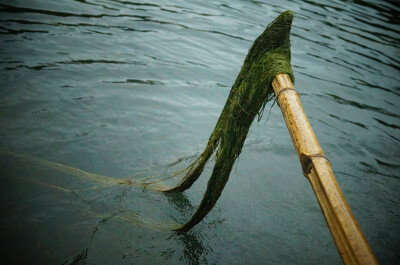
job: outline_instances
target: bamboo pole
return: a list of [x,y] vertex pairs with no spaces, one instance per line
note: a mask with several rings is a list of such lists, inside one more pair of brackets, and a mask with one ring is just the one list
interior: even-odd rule
[[299,95],[295,89],[288,75],[284,74],[278,74],[273,81],[272,85],[291,137],[302,166],[303,173],[309,181],[313,189],[321,208],[342,259],[345,264],[378,264],[376,259],[358,224],[349,207],[333,174],[329,160],[325,156],[310,125],[299,100]]

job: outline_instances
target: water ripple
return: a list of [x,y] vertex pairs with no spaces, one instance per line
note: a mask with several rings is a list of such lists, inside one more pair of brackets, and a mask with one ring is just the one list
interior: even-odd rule
[[356,101],[348,100],[334,94],[326,93],[326,96],[328,96],[335,100],[336,102],[340,104],[352,106],[356,107],[360,109],[364,109],[376,112],[393,117],[398,118],[400,118],[400,115],[395,113],[390,112],[383,108],[381,108],[370,106],[366,104],[357,102]]
[[[399,184],[400,101],[400,36],[399,3],[395,1],[289,0],[276,1],[268,0],[171,1],[111,0],[0,0],[0,78],[2,85],[0,91],[0,144],[104,175],[127,176],[147,169],[149,175],[158,171],[152,167],[201,150],[209,137],[252,42],[265,28],[270,21],[286,8],[294,11],[295,17],[291,34],[292,64],[303,105],[325,152],[332,162],[338,180],[381,264],[400,264],[397,250],[392,247],[399,242],[400,217],[393,212],[400,212]],[[184,237],[173,234],[106,222],[91,240],[90,235],[103,219],[79,220],[67,213],[51,214],[61,201],[74,204],[77,211],[84,206],[148,212],[158,218],[165,215],[175,220],[185,220],[201,197],[208,177],[203,178],[184,195],[168,196],[138,190],[100,189],[85,195],[89,202],[84,205],[65,194],[38,191],[32,183],[21,185],[17,178],[25,174],[38,181],[49,180],[48,187],[79,185],[68,177],[1,157],[2,195],[9,202],[28,201],[35,207],[14,203],[5,210],[13,219],[2,218],[0,225],[11,233],[8,238],[20,238],[28,243],[27,233],[39,241],[42,246],[24,250],[20,263],[60,263],[60,258],[83,253],[91,263],[185,264],[207,264],[280,263],[333,264],[341,262],[327,227],[306,180],[299,177],[301,171],[279,108],[273,106],[266,129],[263,122],[253,126],[239,163],[216,210],[189,235]],[[43,213],[43,223],[56,226],[49,228],[38,223],[34,231],[26,216],[27,212],[37,216]],[[219,242],[235,244],[228,256],[227,245]],[[48,205],[43,203],[40,196],[47,196]],[[19,254],[21,249],[8,243]],[[289,161],[283,169],[280,165],[282,161]],[[83,223],[83,231],[74,231]],[[251,253],[248,261],[243,253]],[[205,176],[212,171],[207,166]],[[114,246],[103,242],[117,242]],[[159,207],[165,201],[165,210]],[[273,245],[273,251],[264,251]]]

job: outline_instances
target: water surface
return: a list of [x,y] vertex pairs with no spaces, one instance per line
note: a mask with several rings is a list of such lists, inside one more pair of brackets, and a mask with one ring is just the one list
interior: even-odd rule
[[1,239],[3,264],[341,264],[341,260],[309,183],[304,177],[278,106],[267,105],[264,119],[253,124],[239,160],[221,197],[213,211],[194,229],[184,235],[171,232],[167,225],[184,222],[191,216],[202,197],[212,166],[208,166],[199,181],[187,192],[168,196],[145,189],[112,184],[112,180],[164,174],[172,163],[185,164],[204,148],[249,48],[255,39],[275,17],[289,8],[295,15],[291,35],[293,67],[303,106],[347,200],[367,239],[381,264],[400,264],[400,236],[400,162],[399,158],[400,42],[399,4],[394,1],[206,1],[36,0],[0,1],[0,115]]

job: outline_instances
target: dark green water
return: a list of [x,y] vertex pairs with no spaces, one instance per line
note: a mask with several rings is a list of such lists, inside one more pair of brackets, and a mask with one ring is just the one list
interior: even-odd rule
[[[381,264],[400,264],[400,71],[400,36],[399,5],[397,1],[217,1],[25,0],[16,1],[0,0],[0,212],[1,264],[341,264],[341,260],[309,183],[304,177],[278,106],[273,106],[266,122],[271,102],[261,122],[253,124],[241,156],[217,205],[204,221],[186,234],[178,234],[165,229],[165,224],[185,221],[190,217],[202,197],[212,166],[208,166],[199,182],[182,194],[168,196],[152,191],[121,185],[104,186],[111,180],[97,182],[101,175],[114,179],[143,177],[164,172],[173,162],[192,157],[204,147],[252,42],[280,12],[290,8],[296,15],[292,29],[292,63],[303,106],[347,200],[365,235]],[[91,178],[86,174],[76,169],[97,174]]]

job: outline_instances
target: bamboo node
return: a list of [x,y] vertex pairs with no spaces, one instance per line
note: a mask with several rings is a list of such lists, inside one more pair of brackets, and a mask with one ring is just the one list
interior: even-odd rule
[[324,158],[330,164],[331,164],[329,160],[325,155],[321,154],[309,154],[301,153],[300,156],[300,161],[302,168],[303,173],[306,178],[308,178],[308,174],[310,174],[311,170],[312,169],[314,165],[313,164],[312,158],[317,157]]
[[279,107],[280,107],[279,101],[279,97],[283,92],[292,90],[293,91],[300,97],[300,95],[296,89],[292,87],[287,87],[282,89],[281,89],[276,96],[276,101]]

